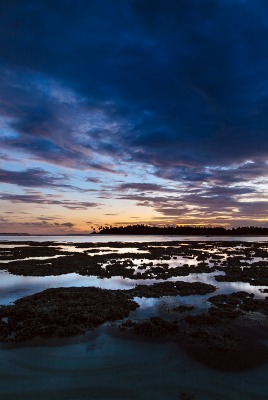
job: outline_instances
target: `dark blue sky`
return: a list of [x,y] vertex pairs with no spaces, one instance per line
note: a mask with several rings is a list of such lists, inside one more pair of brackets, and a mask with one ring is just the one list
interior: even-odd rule
[[110,223],[194,224],[251,225],[267,226],[268,177],[268,3],[264,0],[69,0],[1,0],[0,5],[0,205],[0,231],[52,232],[87,231],[92,225]]

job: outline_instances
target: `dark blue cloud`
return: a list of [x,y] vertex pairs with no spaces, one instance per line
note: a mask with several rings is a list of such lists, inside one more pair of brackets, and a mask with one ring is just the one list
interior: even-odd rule
[[[113,102],[115,110],[110,114],[130,121],[132,129],[121,132],[116,139],[121,150],[127,149],[133,159],[142,160],[152,163],[192,159],[199,164],[222,164],[250,158],[266,157],[265,147],[259,143],[267,144],[266,128],[268,121],[267,105],[268,29],[267,23],[268,5],[261,1],[179,1],[102,1],[80,2],[57,0],[52,2],[47,0],[21,2],[13,0],[5,5],[1,14],[0,49],[2,65],[39,72],[64,83],[83,96],[88,104],[102,105],[104,101]],[[52,105],[42,103],[30,109],[27,117],[20,118],[14,128],[21,132],[30,132],[42,124],[48,132],[47,121],[56,129],[59,123]],[[106,144],[106,152],[119,152],[118,148]],[[39,147],[48,152],[49,143],[44,141]],[[145,152],[144,158],[137,152],[140,148]],[[65,156],[71,158],[73,154],[69,153]]]
[[161,185],[149,183],[122,183],[118,188],[119,191],[126,191],[130,190],[137,191],[144,191],[148,192],[155,191],[161,191],[165,190]]
[[35,188],[51,188],[56,190],[65,191],[74,191],[83,193],[89,192],[93,192],[95,189],[84,189],[68,184],[69,178],[67,174],[52,174],[40,168],[30,168],[25,170],[15,171],[0,168],[0,183],[5,183],[19,186],[24,187]]
[[48,195],[40,194],[42,193],[16,194],[2,193],[0,196],[0,200],[7,201],[11,203],[24,203],[28,204],[47,205],[59,205],[71,210],[85,210],[99,206],[100,204],[93,202],[80,201],[62,200],[57,199],[58,196]]
[[13,184],[20,186],[29,187],[48,187],[59,186],[63,185],[63,187],[68,186],[66,187],[70,188],[70,186],[62,183],[66,181],[66,176],[56,177],[39,168],[32,169],[28,169],[24,171],[15,171],[5,170],[0,168],[0,182],[4,183]]

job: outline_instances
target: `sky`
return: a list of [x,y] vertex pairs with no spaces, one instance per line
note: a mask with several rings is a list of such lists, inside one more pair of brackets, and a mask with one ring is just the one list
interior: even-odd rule
[[268,226],[268,2],[263,0],[0,0],[0,232],[18,232],[46,234],[86,233],[99,226],[134,224],[167,225]]

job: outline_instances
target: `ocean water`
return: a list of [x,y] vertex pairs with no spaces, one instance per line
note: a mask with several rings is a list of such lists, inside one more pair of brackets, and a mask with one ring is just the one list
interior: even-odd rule
[[115,337],[106,333],[104,329],[99,329],[95,337],[88,338],[85,342],[76,343],[60,346],[56,343],[48,345],[0,350],[0,398],[4,400],[79,400],[96,399],[107,400],[130,399],[145,400],[149,399],[158,400],[183,400],[187,399],[206,400],[268,400],[268,365],[250,371],[226,373],[211,369],[190,359],[180,348],[176,343],[158,343],[153,341],[131,340]]
[[[22,345],[0,346],[0,400],[98,400],[127,399],[146,400],[268,400],[268,364],[247,371],[235,372],[224,372],[209,368],[189,357],[180,347],[178,343],[126,337],[119,334],[108,324],[100,327],[90,334],[65,341],[60,340],[38,341]],[[109,279],[81,276],[75,273],[56,276],[36,277],[16,276],[2,270],[0,274],[0,304],[8,304],[23,296],[44,290],[49,287],[72,286],[97,286],[110,289],[129,289],[135,284],[144,282],[116,277]],[[217,294],[243,290],[250,291],[259,297],[266,297],[258,290],[262,288],[239,282],[216,282],[213,274],[193,274],[175,279],[212,283],[218,287]],[[100,242],[105,243],[115,241],[121,242],[150,241],[147,237],[93,236],[87,237],[26,237],[25,240],[71,242]],[[175,304],[178,298],[171,297],[158,299],[136,298],[141,307],[133,313],[135,318],[146,318],[152,315],[160,315],[163,310]],[[180,298],[180,304],[193,304],[203,308],[207,308],[206,296],[188,296]],[[151,241],[190,240],[185,238],[168,237],[151,237]],[[254,241],[268,241],[268,238],[247,238],[243,240]],[[223,240],[219,238],[198,238],[192,240]],[[15,237],[2,238],[0,240],[14,241]],[[16,236],[16,241],[24,239]],[[236,241],[243,238],[232,238]],[[144,283],[152,283],[152,280]]]
[[19,236],[0,235],[0,241],[34,241],[38,242],[47,241],[63,242],[84,243],[97,243],[120,242],[130,243],[137,242],[141,243],[144,242],[176,241],[239,241],[262,242],[268,242],[268,236],[237,236],[233,237],[227,236],[183,236],[161,235],[98,235],[78,236],[74,235],[66,236],[37,236],[31,235]]

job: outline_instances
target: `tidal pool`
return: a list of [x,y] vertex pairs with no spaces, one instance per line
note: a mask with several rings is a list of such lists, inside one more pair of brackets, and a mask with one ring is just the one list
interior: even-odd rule
[[[31,343],[2,345],[0,349],[0,400],[34,400],[38,399],[77,400],[99,399],[106,400],[118,399],[155,400],[268,400],[268,364],[264,364],[256,368],[245,371],[233,372],[224,372],[208,367],[189,356],[176,341],[158,340],[152,338],[130,337],[120,334],[116,328],[119,322],[105,324],[84,336],[69,339],[41,340],[37,339]],[[101,278],[94,276],[82,276],[75,272],[54,276],[27,276],[13,275],[3,269],[0,273],[0,305],[7,305],[22,297],[50,288],[80,286],[94,286],[106,289],[128,290],[139,284],[148,285],[165,280],[153,279],[132,279],[115,276],[108,278]],[[177,305],[194,305],[194,314],[210,307],[207,298],[216,295],[242,291],[254,294],[255,298],[264,299],[268,295],[260,291],[268,286],[256,286],[246,282],[217,282],[214,277],[225,274],[222,270],[203,273],[192,273],[186,276],[168,277],[168,281],[202,282],[214,285],[218,288],[214,294],[154,298],[134,297],[140,307],[131,314],[131,318],[138,320],[157,315],[164,318],[168,315],[172,319],[172,309]],[[168,260],[147,259],[144,251],[144,260],[139,259],[135,260],[135,252],[139,249],[129,248],[126,244],[125,248],[104,247],[99,249],[103,252],[114,250],[116,254],[133,253],[136,268],[143,262],[153,262],[153,266],[163,263],[169,263],[170,269],[184,264],[197,265],[196,258],[179,257]],[[215,250],[206,248],[205,252],[212,256],[221,252],[222,260],[227,260],[226,247],[219,248]],[[65,252],[68,246],[70,252],[91,252],[87,246],[76,249],[67,243],[62,247]],[[265,257],[246,261],[248,262],[263,261]],[[2,246],[8,250],[14,246],[7,243]],[[210,257],[207,261],[210,266],[214,266],[213,261]],[[236,250],[243,250],[240,244]],[[110,242],[112,237],[108,237],[106,242]],[[268,341],[263,342],[268,348]]]
[[4,400],[47,400],[85,400],[92,399],[111,400],[126,399],[139,400],[183,400],[187,399],[198,400],[267,400],[268,388],[267,378],[268,374],[268,364],[255,370],[233,373],[225,373],[210,369],[190,359],[180,348],[176,343],[171,343],[137,340],[129,340],[113,336],[106,332],[105,327],[98,330],[94,337],[85,338],[85,342],[66,344],[62,346],[56,341],[47,344],[0,350],[0,398]]

